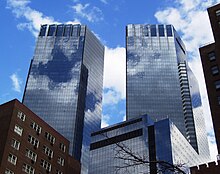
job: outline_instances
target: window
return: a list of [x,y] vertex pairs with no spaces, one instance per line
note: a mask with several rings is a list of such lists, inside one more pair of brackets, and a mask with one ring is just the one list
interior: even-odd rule
[[45,36],[46,31],[47,27],[47,25],[42,25],[41,27],[39,36]]
[[57,27],[56,36],[62,36],[63,35],[64,25],[58,25]]
[[54,36],[54,34],[56,30],[56,25],[50,25],[49,27],[48,36]]
[[35,162],[36,162],[37,158],[37,154],[28,149],[26,149],[26,156]]
[[34,174],[35,170],[33,167],[26,164],[24,164],[22,168],[22,172],[23,171],[28,174]]
[[64,34],[64,36],[70,36],[72,32],[72,28],[71,25],[65,25]]
[[170,25],[166,25],[167,36],[170,37],[172,36],[172,26]]
[[8,156],[8,161],[14,165],[16,165],[17,159],[18,158],[14,155],[10,154]]
[[46,155],[48,155],[48,157],[52,158],[53,156],[53,151],[49,148],[47,146],[43,146],[43,150]]
[[157,36],[156,29],[156,25],[152,25],[150,26],[151,36]]
[[56,174],[62,174],[64,173],[58,170],[56,170]]
[[53,137],[50,133],[46,132],[45,131],[45,136],[47,140],[51,142],[53,145],[55,142],[55,137]]
[[220,96],[218,96],[217,100],[218,98],[218,105],[220,105]]
[[217,10],[216,12],[216,16],[219,17],[220,17],[220,10]]
[[39,125],[32,121],[30,125],[32,129],[33,128],[38,134],[40,134],[42,129]]
[[64,153],[66,150],[66,146],[62,143],[61,142],[59,147]]
[[64,166],[64,159],[60,157],[58,157],[57,163],[61,165],[62,166]]
[[215,53],[213,50],[212,52],[208,53],[209,60],[212,61],[216,60]]
[[216,65],[212,67],[211,68],[212,75],[216,75],[219,74],[219,69],[217,65]]
[[25,121],[25,119],[26,115],[20,111],[18,111],[17,116],[19,118],[23,121]]
[[215,86],[216,90],[219,90],[220,88],[220,80],[216,81],[215,82]]
[[19,150],[20,144],[20,142],[14,139],[12,139],[11,144],[11,145],[14,149]]
[[14,132],[15,132],[19,135],[22,136],[23,128],[19,127],[21,126],[15,125]]
[[165,36],[164,31],[164,25],[160,25],[158,26],[159,28],[159,36]]
[[40,165],[48,171],[50,172],[51,170],[51,164],[50,163],[43,159],[41,159],[41,164]]
[[142,34],[143,32],[143,36],[149,36],[148,30],[148,26],[146,25],[143,26]]
[[6,169],[5,172],[5,174],[14,174],[14,172],[8,169]]
[[28,142],[29,142],[36,147],[40,146],[39,145],[39,140],[34,137],[30,135],[28,137]]

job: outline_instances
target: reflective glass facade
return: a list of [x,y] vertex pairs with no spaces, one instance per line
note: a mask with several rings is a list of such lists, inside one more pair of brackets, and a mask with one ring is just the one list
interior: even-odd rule
[[[186,61],[186,51],[183,43],[172,25],[134,25],[132,24],[127,26],[126,37],[127,71],[126,87],[127,91],[127,101],[126,106],[127,111],[126,115],[128,120],[139,115],[147,114],[152,116],[153,120],[157,121],[168,117],[177,127],[180,131],[187,139],[193,147],[198,153],[203,154],[204,158],[209,159],[208,141],[207,140],[201,102],[198,85],[196,80]],[[195,126],[199,124],[199,128]]]
[[156,152],[157,159],[160,160],[166,161],[172,164],[183,164],[183,168],[180,169],[184,170],[187,174],[188,173],[189,167],[200,164],[204,161],[203,160],[202,158],[189,143],[186,139],[174,124],[168,119],[165,119],[154,123],[155,136]]
[[[89,174],[93,174],[102,173],[109,174],[138,173],[147,173],[151,172],[154,173],[155,169],[161,167],[160,165],[153,167],[153,165],[149,166],[149,164],[137,164],[132,161],[127,160],[132,158],[130,155],[121,150],[117,144],[118,143],[124,147],[128,148],[131,153],[137,157],[146,161],[165,161],[171,164],[184,164],[183,170],[188,170],[189,167],[200,164],[202,163],[202,159],[182,134],[177,128],[169,119],[165,119],[154,123],[149,117],[145,115],[146,116],[138,116],[137,118],[133,119],[111,126],[104,128],[99,131],[92,133],[92,142],[90,148],[90,159]],[[130,165],[127,169],[126,167],[128,163]],[[123,158],[128,159],[123,161]],[[135,133],[139,131],[140,133]]]
[[81,159],[82,165],[82,173],[87,173],[89,154],[90,136],[91,132],[99,129],[101,124],[101,107],[102,95],[103,75],[104,53],[104,47],[98,40],[89,30],[85,25],[42,25],[37,42],[33,59],[30,67],[23,99],[23,103],[63,135],[70,141],[70,154],[74,155],[77,160]]
[[[121,152],[119,146],[115,145],[118,143],[127,148],[131,150],[133,154],[139,155],[142,157],[144,156],[149,162],[148,138],[148,131],[147,126],[152,124],[152,121],[147,118],[149,117],[138,117],[140,118],[134,119],[101,129],[101,130],[92,134],[92,142],[90,148],[90,155],[89,174],[113,174],[118,173],[116,174],[133,173],[149,173],[149,165],[132,165],[134,163],[121,159],[124,158],[130,159],[128,154]],[[127,163],[130,163],[132,166],[127,168],[126,169]]]
[[[169,117],[181,131],[185,136],[186,134],[184,123],[183,105],[182,104],[180,84],[178,70],[178,60],[177,56],[181,50],[177,50],[173,27],[164,25],[128,25],[127,28],[127,45],[126,49],[127,59],[127,77],[126,81],[127,85],[127,102],[127,113],[126,115],[128,119],[133,118],[139,115],[147,114],[153,117],[154,121]],[[159,26],[164,30],[163,36],[159,36]],[[151,35],[145,35],[147,30]],[[182,60],[182,57],[178,58]]]

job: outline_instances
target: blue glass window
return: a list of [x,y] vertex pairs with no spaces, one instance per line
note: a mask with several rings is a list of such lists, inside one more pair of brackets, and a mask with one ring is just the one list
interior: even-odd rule
[[127,42],[129,46],[133,46],[134,44],[134,37],[128,37],[127,40]]
[[149,36],[148,27],[146,24],[144,27],[143,25],[143,32],[142,30],[143,36]]
[[42,25],[40,31],[39,36],[45,36],[46,31],[47,27],[47,25]]
[[65,25],[64,36],[70,36],[71,35],[71,31],[72,29],[71,25]]
[[159,36],[165,36],[164,31],[164,26],[162,25],[157,26],[159,27]]
[[157,36],[156,29],[156,25],[151,25],[150,28],[151,32],[151,36]]
[[172,36],[172,29],[171,25],[167,25],[166,27],[167,35],[168,37]]
[[56,26],[54,25],[50,25],[49,27],[48,36],[54,36],[54,34],[56,30]]
[[72,36],[79,36],[80,34],[80,26],[78,25],[74,25],[73,27]]
[[63,34],[64,26],[62,25],[58,25],[57,27],[56,36],[62,36]]

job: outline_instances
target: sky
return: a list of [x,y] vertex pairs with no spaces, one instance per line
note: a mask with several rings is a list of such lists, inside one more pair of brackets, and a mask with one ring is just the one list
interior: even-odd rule
[[1,55],[0,72],[0,104],[4,103],[15,98],[21,101],[24,89],[30,62],[33,56],[35,47],[36,40],[39,30],[41,24],[64,23],[77,23],[86,24],[94,34],[98,37],[105,47],[104,83],[103,94],[103,108],[102,127],[104,127],[125,120],[125,93],[126,95],[125,87],[126,71],[125,67],[126,63],[125,50],[125,27],[129,24],[173,24],[186,46],[188,56],[189,64],[197,78],[199,82],[202,99],[211,155],[213,160],[216,160],[217,153],[210,114],[207,96],[202,69],[198,48],[207,43],[213,42],[213,38],[206,8],[220,2],[220,0],[129,0],[49,0],[0,0],[1,39],[0,44]]

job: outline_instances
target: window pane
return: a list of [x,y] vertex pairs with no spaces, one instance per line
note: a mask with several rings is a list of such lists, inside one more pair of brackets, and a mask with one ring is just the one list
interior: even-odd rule
[[25,120],[26,115],[20,111],[18,111],[17,117],[21,119],[22,121],[26,121]]
[[65,25],[64,36],[70,36],[71,34],[71,29],[72,29],[71,25]]
[[172,29],[171,25],[168,25],[166,26],[167,34],[168,37],[172,36]]
[[220,10],[217,10],[216,12],[216,16],[218,16],[219,18],[220,14]]
[[46,31],[47,27],[47,25],[42,25],[41,27],[39,36],[45,36]]
[[219,90],[220,88],[220,80],[219,80],[215,82],[215,86],[216,90]]
[[163,25],[159,25],[159,36],[165,36],[164,31],[164,26]]
[[54,34],[56,30],[56,26],[54,25],[50,25],[49,28],[48,36],[54,36]]
[[213,66],[212,68],[211,66],[212,75],[216,75],[219,74],[219,70],[218,66]]
[[212,61],[216,60],[215,54],[214,50],[213,52],[208,53],[209,60]]
[[143,31],[142,29],[143,36],[149,36],[148,27],[146,24],[144,27],[143,25]]
[[16,141],[18,140],[13,139],[12,138],[11,145],[14,149],[19,150],[20,144],[20,142]]
[[23,128],[19,127],[21,126],[15,125],[14,132],[15,132],[19,135],[21,136],[23,131]]
[[78,25],[73,25],[72,29],[73,31],[72,32],[72,36],[79,36],[80,34],[80,26]]
[[150,28],[151,32],[151,36],[157,36],[156,31],[156,25],[151,25]]
[[63,34],[64,26],[62,25],[58,25],[57,27],[56,36],[62,36]]
[[220,96],[218,96],[217,100],[218,98],[218,105],[220,105]]
[[5,174],[14,174],[14,172],[8,169],[6,169],[5,172]]

